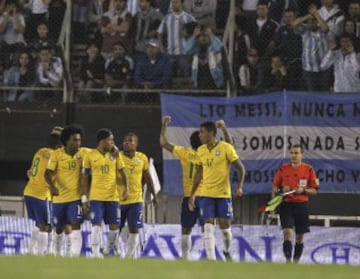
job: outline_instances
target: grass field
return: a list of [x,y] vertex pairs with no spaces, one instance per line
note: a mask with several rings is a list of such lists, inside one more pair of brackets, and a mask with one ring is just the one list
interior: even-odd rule
[[71,279],[76,278],[82,279],[83,278],[139,278],[160,279],[164,278],[169,279],[206,279],[210,278],[223,279],[243,278],[250,279],[269,279],[278,278],[295,279],[299,278],[304,279],[345,279],[349,278],[356,279],[360,278],[360,266],[328,265],[275,264],[267,263],[232,263],[200,261],[199,262],[177,261],[170,261],[146,259],[135,260],[121,260],[117,258],[95,259],[22,256],[0,256],[0,278],[4,279],[11,278],[46,278],[50,279],[63,278]]

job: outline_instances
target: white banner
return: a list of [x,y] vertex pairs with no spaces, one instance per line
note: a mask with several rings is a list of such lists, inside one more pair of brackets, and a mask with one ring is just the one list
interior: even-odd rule
[[[311,227],[311,232],[305,235],[304,244],[304,250],[300,263],[344,264],[360,265],[360,228],[356,228],[334,227],[330,228],[318,227]],[[279,226],[232,226],[233,238],[231,253],[234,261],[257,262],[263,261],[276,262],[280,263],[285,261],[282,250],[282,233]],[[146,257],[159,258],[167,260],[174,260],[180,258],[181,244],[181,229],[180,225],[146,225],[144,229],[145,238],[142,245],[141,257]],[[0,254],[12,255],[15,254],[23,254],[27,252],[31,231],[34,225],[32,221],[24,218],[4,217],[0,217]],[[202,234],[199,227],[194,227],[192,235],[192,241],[191,256],[192,260],[199,260],[205,258],[205,253],[202,238]],[[83,242],[82,249],[82,255],[91,255],[90,232],[91,223],[85,222],[82,227]],[[217,228],[216,233],[216,252],[218,260],[223,260],[222,252],[223,248],[222,235],[221,231]],[[103,227],[104,231],[103,238],[106,238],[107,228]]]

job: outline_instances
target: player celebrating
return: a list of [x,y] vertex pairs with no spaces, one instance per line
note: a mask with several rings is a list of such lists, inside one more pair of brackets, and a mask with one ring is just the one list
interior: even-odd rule
[[[126,257],[131,258],[135,258],[135,253],[139,243],[139,230],[137,230],[143,226],[143,181],[146,183],[153,198],[153,203],[156,207],[158,202],[153,183],[149,170],[149,162],[147,157],[144,153],[137,151],[138,143],[138,138],[136,134],[132,133],[128,133],[123,140],[123,151],[120,152],[120,156],[124,162],[125,166],[125,170],[129,183],[129,191],[127,199],[120,201],[121,211],[121,222],[120,229],[122,229],[127,221],[129,232],[129,236],[126,245]],[[126,188],[124,184],[120,183],[118,187],[119,194],[122,195]]]
[[[103,220],[109,227],[108,243],[105,246],[107,250],[114,249],[116,254],[117,247],[116,242],[118,238],[118,232],[120,223],[119,198],[116,181],[119,176],[125,189],[121,198],[126,200],[128,193],[128,187],[127,178],[124,169],[125,165],[119,155],[115,156],[110,153],[114,147],[114,137],[112,132],[108,129],[103,128],[97,132],[97,148],[88,153],[84,158],[82,178],[81,182],[82,194],[81,200],[85,211],[90,209],[92,217],[91,241],[93,257],[98,258],[104,257],[100,252],[101,224]],[[89,177],[91,174],[91,185],[89,185]]]
[[[50,206],[51,198],[48,183],[44,180],[44,175],[48,162],[53,151],[61,146],[60,135],[58,134],[49,134],[47,141],[47,147],[40,148],[33,157],[31,168],[28,173],[29,180],[24,191],[24,200],[27,212],[29,218],[35,221],[35,227],[31,235],[29,247],[29,253],[35,255],[35,254],[42,255],[46,253],[48,242],[48,232],[51,231],[51,221]],[[35,251],[35,247],[37,247],[37,251]]]
[[215,241],[214,230],[215,218],[217,218],[224,236],[225,248],[223,252],[226,258],[230,258],[230,251],[232,236],[230,225],[233,217],[232,200],[231,200],[230,169],[231,165],[234,165],[238,178],[238,183],[235,194],[237,196],[241,196],[243,191],[243,184],[245,173],[245,169],[238,156],[233,145],[219,140],[216,137],[217,128],[215,122],[205,122],[200,125],[200,139],[203,145],[198,148],[196,160],[196,171],[194,177],[193,187],[189,199],[189,209],[194,211],[195,205],[195,199],[196,191],[201,182],[201,191],[202,197],[197,198],[200,208],[201,216],[204,220],[204,244],[208,260],[215,260]]
[[[189,196],[190,196],[192,188],[195,170],[194,170],[196,154],[196,151],[201,144],[198,131],[193,132],[190,137],[190,143],[191,147],[185,147],[172,144],[168,141],[166,133],[168,123],[171,121],[171,117],[167,115],[162,118],[162,125],[160,135],[160,146],[171,152],[174,156],[180,160],[183,172],[183,184],[184,196],[181,208],[181,220],[182,234],[181,243],[182,257],[188,260],[191,246],[191,240],[190,235],[193,227],[198,219],[201,226],[203,224],[200,215],[199,206],[196,206],[194,210],[190,212],[188,205]],[[224,133],[225,142],[233,142],[230,135],[223,120],[217,120],[216,124]],[[201,189],[201,185],[196,192],[196,196],[202,196]]]
[[51,157],[45,173],[45,178],[49,185],[53,198],[53,221],[56,233],[55,240],[55,251],[56,255],[60,255],[63,241],[63,233],[65,230],[66,238],[66,243],[65,256],[79,256],[81,251],[82,243],[82,237],[80,229],[83,219],[81,209],[81,203],[80,180],[82,161],[85,154],[88,150],[87,148],[80,148],[83,132],[82,127],[75,125],[71,125],[64,128],[61,134],[61,140],[65,147],[56,150]]

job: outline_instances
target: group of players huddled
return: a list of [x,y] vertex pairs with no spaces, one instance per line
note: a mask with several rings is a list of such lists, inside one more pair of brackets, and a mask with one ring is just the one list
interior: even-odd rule
[[[81,147],[83,132],[80,126],[70,125],[62,129],[56,126],[48,137],[48,145],[35,153],[31,168],[28,173],[29,180],[25,188],[24,196],[28,217],[36,222],[30,239],[29,254],[44,255],[80,256],[82,244],[81,226],[85,218],[92,222],[91,237],[92,258],[101,258],[105,255],[120,255],[130,258],[136,258],[139,244],[139,230],[143,225],[143,184],[146,184],[153,198],[155,207],[158,202],[152,178],[149,171],[149,162],[147,156],[137,150],[138,138],[134,133],[127,133],[123,139],[123,144],[121,152],[115,145],[113,133],[108,129],[100,129],[97,133],[97,147],[93,149]],[[169,151],[182,162],[184,197],[181,208],[181,225],[182,229],[181,244],[182,258],[190,259],[191,240],[190,233],[197,220],[203,229],[205,250],[208,259],[215,260],[215,224],[218,223],[223,234],[224,246],[223,252],[225,259],[231,259],[230,251],[232,235],[230,226],[233,215],[230,180],[230,169],[232,164],[238,176],[238,184],[235,191],[236,196],[242,196],[245,169],[233,145],[233,141],[223,120],[202,123],[199,130],[190,135],[190,148],[171,144],[167,138],[167,126],[171,120],[171,116],[164,116],[161,123],[160,146]],[[128,234],[125,251],[120,251],[119,234],[127,223]],[[109,231],[101,249],[102,222],[109,226]],[[216,137],[217,127],[224,132],[224,142]]]

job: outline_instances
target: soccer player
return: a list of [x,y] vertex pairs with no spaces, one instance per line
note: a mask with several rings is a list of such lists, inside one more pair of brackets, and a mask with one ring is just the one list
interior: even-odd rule
[[[121,179],[125,189],[121,199],[126,200],[128,193],[128,186],[127,179],[124,168],[125,166],[123,161],[119,155],[115,156],[110,153],[114,147],[114,137],[112,132],[108,129],[103,128],[97,131],[97,148],[88,153],[84,159],[81,183],[82,193],[81,199],[84,211],[88,211],[90,208],[92,218],[91,241],[93,257],[98,258],[104,257],[100,252],[101,225],[102,221],[109,225],[109,233],[105,247],[105,252],[113,248],[115,255],[117,252],[117,247],[116,242],[118,238],[118,234],[120,222],[119,197],[117,189],[117,178]],[[89,177],[91,174],[91,185],[89,185]]]
[[[48,242],[48,232],[51,231],[51,215],[50,208],[51,198],[48,184],[43,177],[50,157],[53,151],[61,146],[60,135],[58,134],[48,134],[47,145],[48,146],[38,149],[33,158],[31,167],[28,173],[29,180],[24,191],[24,200],[27,212],[29,218],[35,221],[35,227],[31,235],[29,247],[29,253],[35,255],[35,254],[42,255],[46,253]],[[35,247],[37,247],[37,251],[35,251]]]
[[194,176],[193,185],[189,199],[189,209],[194,211],[196,191],[201,181],[201,192],[202,196],[198,198],[198,203],[200,208],[201,216],[204,220],[204,242],[207,258],[210,260],[216,260],[215,249],[215,226],[214,228],[216,218],[223,233],[225,247],[223,252],[226,259],[231,259],[230,250],[232,238],[231,227],[231,221],[233,217],[233,212],[231,196],[230,173],[231,164],[237,172],[238,182],[235,193],[236,196],[241,196],[243,191],[243,184],[245,173],[245,169],[233,145],[223,141],[219,141],[216,137],[217,130],[215,122],[205,122],[200,125],[200,131],[199,135],[202,145],[198,148],[195,162],[196,166],[196,171]]
[[45,174],[45,178],[49,185],[53,198],[53,222],[55,226],[55,254],[60,256],[63,239],[63,233],[65,230],[66,240],[65,256],[80,256],[82,244],[81,224],[83,220],[81,208],[81,204],[80,179],[82,163],[85,154],[89,150],[86,148],[81,148],[81,143],[83,132],[82,127],[75,125],[71,125],[64,128],[61,134],[61,140],[64,146],[52,154]]
[[279,209],[280,219],[283,232],[283,236],[284,240],[283,245],[283,251],[287,262],[291,261],[292,255],[294,232],[295,227],[296,240],[293,258],[293,262],[299,262],[303,249],[303,234],[309,232],[309,222],[308,203],[309,199],[308,195],[316,194],[319,186],[319,181],[312,166],[302,162],[303,156],[303,149],[301,145],[297,144],[290,147],[290,163],[284,164],[276,173],[273,182],[273,195],[279,191],[287,192],[291,190],[295,190],[294,194],[285,197]]
[[[126,257],[131,258],[135,258],[135,253],[139,243],[139,228],[143,228],[143,181],[145,182],[153,198],[153,203],[156,207],[158,202],[151,176],[149,170],[149,162],[147,157],[144,153],[137,151],[138,143],[138,138],[136,134],[132,133],[127,133],[123,140],[123,151],[120,152],[120,156],[124,162],[125,166],[125,172],[127,176],[129,184],[129,191],[127,199],[120,201],[121,213],[121,220],[120,231],[125,225],[125,221],[128,224],[129,234],[126,245]],[[121,197],[126,189],[124,184],[120,182],[118,190]]]
[[[201,144],[198,131],[193,132],[190,137],[190,143],[191,147],[186,147],[175,145],[169,142],[167,138],[167,126],[171,120],[170,116],[167,115],[162,117],[162,125],[160,135],[160,146],[172,153],[175,157],[179,159],[183,170],[183,187],[184,195],[181,208],[181,222],[182,232],[181,245],[182,257],[188,260],[191,246],[191,240],[190,236],[192,229],[198,219],[200,225],[204,225],[200,217],[199,205],[193,211],[189,211],[188,202],[192,187],[195,170],[194,169],[196,155],[196,151]],[[224,133],[225,142],[232,142],[232,139],[223,120],[217,120],[216,124]],[[196,196],[201,196],[201,187],[199,187],[196,192]]]

